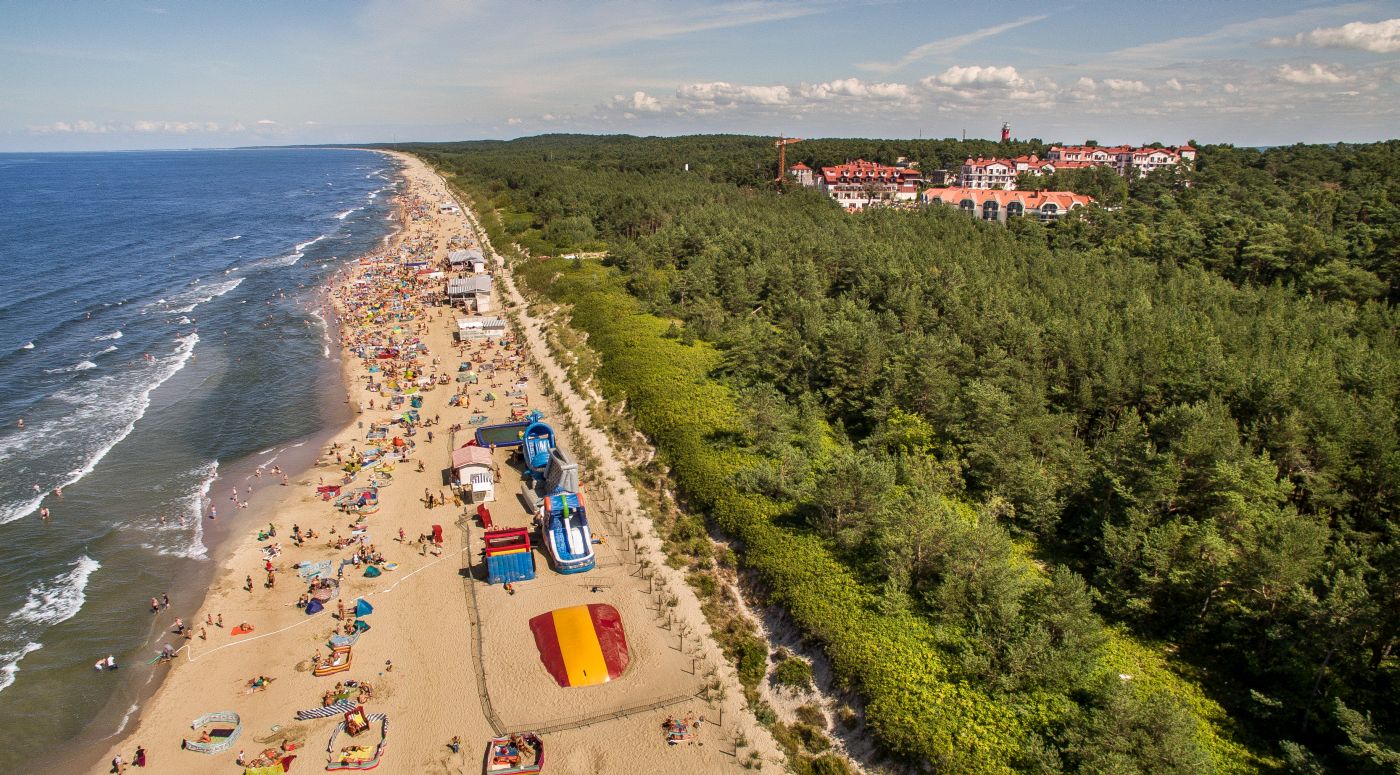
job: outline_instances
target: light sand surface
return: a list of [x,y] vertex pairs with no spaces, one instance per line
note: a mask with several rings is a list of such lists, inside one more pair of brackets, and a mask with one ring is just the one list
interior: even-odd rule
[[[354,549],[327,546],[332,528],[345,537],[352,519],[315,495],[318,483],[336,483],[342,474],[333,455],[366,448],[365,429],[398,413],[384,409],[385,393],[366,391],[367,364],[348,349],[341,353],[351,402],[363,408],[358,420],[337,434],[314,468],[292,479],[273,517],[278,537],[260,542],[251,533],[234,548],[193,626],[208,637],[190,640],[170,665],[130,665],[123,669],[169,671],[164,682],[126,732],[89,770],[106,773],[118,752],[129,763],[138,744],[147,750],[147,771],[166,773],[238,772],[234,759],[241,749],[250,758],[290,740],[296,744],[295,772],[322,772],[336,718],[296,721],[295,711],[320,706],[323,691],[348,678],[374,686],[365,710],[388,715],[390,734],[378,773],[481,772],[486,740],[500,731],[541,730],[549,773],[736,772],[749,749],[734,754],[733,736],[739,731],[776,767],[778,755],[769,737],[746,712],[732,671],[707,637],[697,602],[677,575],[662,566],[657,543],[601,431],[587,426],[587,412],[543,347],[536,322],[525,317],[524,355],[481,344],[455,345],[455,312],[409,300],[413,321],[365,323],[359,313],[341,323],[342,342],[419,338],[429,350],[418,362],[424,371],[454,378],[461,355],[497,360],[526,379],[526,403],[552,418],[566,410],[584,427],[576,440],[555,421],[562,445],[585,444],[605,459],[598,493],[584,486],[595,533],[603,537],[596,570],[576,575],[558,575],[536,547],[537,579],[517,584],[514,596],[481,580],[481,528],[470,510],[453,504],[445,470],[452,447],[471,437],[470,414],[487,414],[494,423],[509,419],[514,372],[467,386],[468,406],[449,407],[457,382],[424,391],[420,416],[440,423],[417,430],[412,458],[395,466],[392,485],[379,490],[380,510],[367,518],[368,540],[396,569],[368,579],[359,567],[345,566],[340,597],[349,607],[361,596],[375,607],[346,672],[318,678],[308,670],[312,654],[327,654],[326,641],[338,625],[333,600],[324,612],[310,617],[294,604],[307,587],[295,574],[298,562],[347,559]],[[530,617],[561,607],[593,602],[613,604],[621,614],[632,657],[621,678],[598,687],[560,688],[542,667],[527,623]],[[334,294],[344,315],[346,299],[387,290],[389,258],[412,252],[445,267],[449,238],[472,234],[470,215],[437,212],[449,197],[443,180],[413,157],[398,155],[408,184],[400,202],[404,228],[376,259],[365,259],[338,277]],[[182,740],[196,738],[190,721],[212,711],[233,711],[241,716],[241,736],[228,752],[210,755],[180,749]],[[503,476],[490,509],[497,525],[529,525],[530,516],[516,495],[520,478],[502,449],[494,453]],[[697,745],[667,746],[660,726],[668,715],[706,716]],[[540,365],[563,395],[564,408],[545,403],[525,355]],[[413,540],[441,524],[445,542],[436,556]],[[264,549],[275,542],[283,549],[274,559],[276,588],[265,587]],[[423,502],[424,491],[448,493],[448,505],[429,509]],[[712,681],[727,686],[726,700],[696,695]],[[293,524],[319,535],[299,548],[292,543]],[[260,675],[274,679],[268,689],[250,693],[246,683]],[[377,728],[351,741],[341,738],[335,745],[377,743]],[[438,280],[417,285],[424,298],[442,290]],[[674,607],[653,591],[660,582],[676,597]],[[246,621],[254,632],[236,637],[231,628]],[[221,615],[224,628],[205,625],[205,617]],[[446,745],[456,735],[462,740],[459,754]],[[482,400],[485,390],[501,396],[493,405]],[[474,645],[474,621],[480,624],[480,652]],[[635,529],[649,534],[639,543],[628,535]],[[369,276],[379,285],[353,285]],[[363,471],[350,487],[366,484]],[[466,426],[454,439],[448,428]],[[520,299],[508,282],[508,298]]]

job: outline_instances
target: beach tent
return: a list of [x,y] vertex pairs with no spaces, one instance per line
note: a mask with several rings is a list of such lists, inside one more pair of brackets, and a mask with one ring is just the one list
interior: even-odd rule
[[382,572],[379,568],[373,565],[370,565],[365,568],[364,576],[372,578],[380,576]]
[[354,610],[355,617],[362,617],[373,613],[373,607],[366,600],[362,599],[357,599]]
[[546,669],[561,687],[587,686],[603,683],[622,676],[629,662],[629,652],[619,612],[608,604],[589,604],[554,610],[534,617],[529,622],[541,660]]
[[305,610],[308,615],[312,615],[320,612],[324,609],[324,605],[321,600],[313,598],[308,603]]

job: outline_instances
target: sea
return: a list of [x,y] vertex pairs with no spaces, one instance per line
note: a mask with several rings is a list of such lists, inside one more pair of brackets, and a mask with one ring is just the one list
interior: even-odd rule
[[[323,435],[349,420],[324,288],[343,264],[380,246],[399,228],[392,204],[400,180],[394,159],[366,150],[308,148],[52,154],[0,154],[0,731],[0,772],[16,772],[64,745],[94,744],[123,730],[159,679],[160,669],[146,664],[166,641],[171,612],[192,619],[213,571],[223,537],[256,531],[251,510],[237,503],[271,501],[281,487],[280,477],[254,475],[257,466],[305,466]],[[172,611],[153,617],[149,599],[170,595]],[[118,661],[116,672],[93,669],[108,654]]]

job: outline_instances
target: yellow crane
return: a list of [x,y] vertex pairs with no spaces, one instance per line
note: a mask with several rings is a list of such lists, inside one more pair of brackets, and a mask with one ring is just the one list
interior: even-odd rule
[[784,179],[786,174],[785,151],[787,145],[794,144],[802,141],[802,138],[787,138],[781,137],[773,144],[777,147],[779,156],[778,173],[777,177],[774,181],[781,183]]

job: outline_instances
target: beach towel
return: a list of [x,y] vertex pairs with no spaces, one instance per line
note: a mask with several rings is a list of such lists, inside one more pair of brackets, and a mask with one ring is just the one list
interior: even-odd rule
[[355,617],[362,617],[373,613],[373,608],[370,603],[362,598],[357,599],[354,610]]
[[299,567],[298,574],[304,579],[309,580],[321,576],[326,576],[330,574],[332,562],[328,560],[313,563],[308,562],[302,563]]
[[254,628],[250,625],[241,624],[234,627],[231,631],[232,636],[236,636],[253,632]]
[[357,705],[347,700],[343,700],[330,705],[321,707],[298,711],[295,717],[299,720],[306,720],[336,716],[340,716],[347,712],[353,711]]

